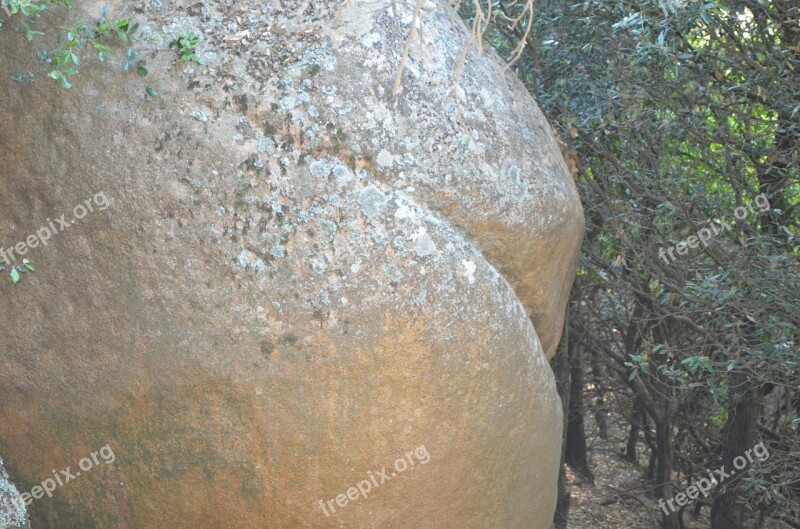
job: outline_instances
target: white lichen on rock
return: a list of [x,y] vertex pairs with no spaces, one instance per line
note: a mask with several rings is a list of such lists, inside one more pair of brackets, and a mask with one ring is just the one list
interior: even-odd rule
[[27,527],[27,514],[25,505],[16,486],[9,481],[9,477],[4,468],[3,461],[0,457],[0,529],[15,529]]
[[358,201],[361,206],[363,214],[368,217],[372,217],[380,213],[384,208],[389,200],[385,194],[379,189],[373,185],[369,185],[361,191]]
[[470,260],[464,259],[461,261],[464,267],[464,275],[467,279],[470,284],[475,283],[475,277],[474,275],[476,270],[476,266],[474,262]]

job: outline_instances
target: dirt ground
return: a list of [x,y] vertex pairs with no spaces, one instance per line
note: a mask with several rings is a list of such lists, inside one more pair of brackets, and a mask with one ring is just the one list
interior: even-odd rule
[[[622,429],[615,427],[613,418],[609,417],[609,439],[603,441],[600,437],[590,411],[585,417],[590,463],[595,479],[593,483],[567,468],[567,474],[571,497],[568,529],[601,529],[605,528],[646,529],[660,529],[660,508],[649,492],[651,486],[643,477],[643,471],[623,459],[625,433]],[[702,507],[699,517],[695,518],[687,510],[684,517],[685,529],[708,529],[710,525],[710,508]],[[789,526],[777,521],[766,522],[762,529],[790,529]],[[640,444],[640,464],[645,468],[647,463],[643,448]]]

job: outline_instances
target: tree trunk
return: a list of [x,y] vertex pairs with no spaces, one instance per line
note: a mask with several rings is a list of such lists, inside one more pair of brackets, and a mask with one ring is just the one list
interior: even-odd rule
[[[725,444],[723,448],[723,457],[724,471],[730,473],[734,468],[733,461],[735,457],[742,456],[755,444],[758,414],[760,410],[760,399],[756,389],[749,385],[742,375],[734,377],[731,386],[744,388],[732,396],[734,401],[730,410],[726,430]],[[711,511],[711,529],[744,529],[745,510],[737,501],[741,473],[721,483],[718,488],[719,493],[714,500]]]
[[591,369],[593,377],[593,382],[595,386],[595,397],[594,401],[595,407],[595,419],[600,438],[606,440],[609,438],[606,412],[605,393],[605,386],[606,376],[604,367],[596,351],[593,351],[591,358]]
[[588,460],[584,421],[584,406],[583,393],[584,389],[583,370],[581,359],[581,344],[576,340],[568,340],[570,378],[571,382],[569,390],[570,395],[568,409],[566,437],[566,453],[565,458],[566,464],[588,479],[593,480]]
[[570,372],[569,343],[569,314],[568,312],[562,334],[562,338],[555,356],[551,362],[556,381],[557,390],[562,400],[563,420],[563,432],[559,471],[557,501],[556,509],[553,522],[556,529],[566,529],[568,520],[571,499],[566,478],[566,466],[565,462],[566,452],[566,439],[568,427],[568,420],[570,401],[570,389],[571,385]]
[[636,398],[634,402],[628,437],[626,445],[625,460],[631,463],[638,465],[638,453],[637,449],[639,433],[648,428],[647,424],[646,411],[640,399]]
[[566,478],[566,466],[562,461],[558,483],[558,496],[555,514],[554,517],[554,525],[555,529],[567,529],[571,499]]
[[[666,409],[663,418],[656,426],[657,433],[656,438],[658,449],[656,471],[656,482],[658,485],[658,496],[665,501],[673,499],[673,489],[671,479],[673,454],[671,424],[671,420]],[[678,513],[670,510],[668,513],[662,512],[662,529],[680,529],[680,525]]]

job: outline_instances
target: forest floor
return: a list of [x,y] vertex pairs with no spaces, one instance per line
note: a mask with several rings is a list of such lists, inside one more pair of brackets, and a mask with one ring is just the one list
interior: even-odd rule
[[[591,414],[586,413],[586,441],[589,446],[589,465],[594,475],[594,483],[567,467],[567,478],[572,499],[570,506],[568,529],[598,529],[623,527],[627,529],[661,529],[661,511],[656,500],[649,494],[651,486],[644,477],[642,469],[624,459],[625,441],[624,431],[617,431],[612,423],[609,427],[609,437],[606,441],[600,437]],[[684,521],[687,529],[709,528],[708,509],[704,508],[697,520],[686,514]]]
[[[567,467],[567,475],[571,499],[568,529],[602,529],[606,528],[645,529],[660,529],[661,509],[650,493],[652,487],[643,476],[647,463],[644,447],[639,446],[640,468],[624,459],[625,443],[625,430],[616,426],[613,418],[609,416],[608,439],[601,438],[591,412],[585,415],[587,442],[589,450],[589,464],[594,476],[594,483]],[[708,529],[710,525],[710,508],[703,507],[698,518],[693,518],[688,507],[683,520],[686,529]],[[764,523],[763,529],[789,529],[788,525],[775,521]]]

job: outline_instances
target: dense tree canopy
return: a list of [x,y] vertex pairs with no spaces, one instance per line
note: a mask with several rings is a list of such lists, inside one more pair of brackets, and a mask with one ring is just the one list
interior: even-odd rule
[[[616,0],[544,1],[536,3],[534,28],[515,67],[569,147],[587,216],[587,229],[579,274],[570,310],[569,340],[572,362],[601,363],[607,378],[594,381],[609,388],[624,381],[625,393],[617,396],[618,410],[630,423],[629,449],[634,451],[640,435],[651,451],[648,473],[655,497],[667,499],[706,473],[764,441],[771,454],[769,462],[715,489],[708,499],[713,529],[735,529],[772,518],[800,528],[800,359],[796,351],[800,327],[800,269],[797,245],[800,157],[800,6],[789,0],[758,0],[701,2]],[[524,26],[513,27],[498,17],[485,37],[508,57],[524,37]],[[516,19],[525,7],[513,2],[494,2],[493,9]],[[679,515],[664,512],[663,527],[673,529],[680,525]],[[474,5],[462,9],[466,18],[475,18]]]

